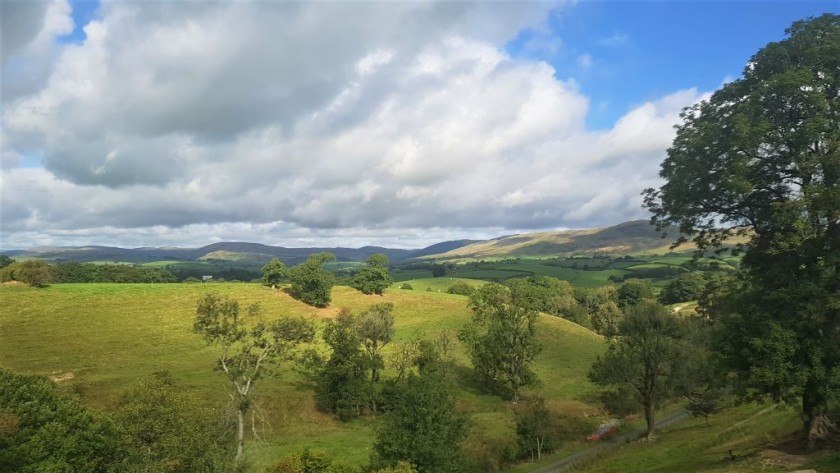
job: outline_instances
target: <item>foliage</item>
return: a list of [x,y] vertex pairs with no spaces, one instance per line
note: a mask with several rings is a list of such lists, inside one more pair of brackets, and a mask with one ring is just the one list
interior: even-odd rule
[[262,267],[262,282],[265,284],[273,287],[277,285],[283,280],[289,277],[289,270],[283,261],[278,258],[272,258],[267,264]]
[[317,307],[327,307],[331,301],[331,293],[335,278],[333,274],[323,268],[324,264],[335,259],[334,254],[323,252],[310,255],[307,260],[290,270],[290,277],[292,284],[290,290],[292,296],[310,305]]
[[528,452],[532,461],[541,459],[542,453],[551,451],[555,447],[556,436],[553,430],[553,415],[546,406],[543,397],[528,398],[518,408],[516,412],[516,430],[520,445],[523,451]]
[[10,257],[6,255],[0,255],[0,269],[4,268],[8,266],[14,262],[15,260]]
[[281,459],[274,464],[265,469],[265,473],[342,473],[351,471],[339,464],[334,463],[330,457],[323,451],[304,448],[301,452]]
[[231,470],[230,459],[234,444],[224,436],[225,425],[220,420],[219,413],[200,406],[197,399],[176,387],[172,378],[166,373],[157,373],[153,376],[136,381],[123,391],[114,414],[115,423],[126,436],[128,447],[120,470],[128,472],[218,472]]
[[743,261],[745,291],[732,297],[731,311],[719,319],[725,336],[721,347],[731,367],[740,374],[742,392],[801,404],[804,426],[810,448],[833,429],[826,416],[829,403],[840,394],[840,344],[835,336],[840,330],[840,320],[835,316],[840,303],[840,153],[840,109],[837,104],[840,76],[840,15],[829,14],[795,23],[786,31],[789,37],[761,48],[750,60],[741,78],[725,85],[708,99],[686,110],[659,174],[667,181],[661,188],[645,190],[645,202],[658,226],[675,224],[702,249],[719,246],[734,234],[748,238]]
[[704,273],[700,272],[691,272],[670,281],[663,287],[658,298],[661,303],[666,304],[672,304],[676,303],[696,300],[700,298],[704,292],[708,281]]
[[476,374],[491,387],[498,389],[505,388],[509,390],[514,400],[518,399],[519,388],[536,383],[538,379],[530,367],[541,348],[536,339],[536,322],[538,313],[530,309],[518,306],[514,303],[510,289],[499,284],[491,283],[480,287],[470,298],[469,305],[473,312],[472,321],[462,329],[458,336],[467,346]]
[[394,335],[394,317],[393,312],[394,306],[391,302],[372,305],[367,311],[360,314],[356,322],[358,331],[368,358],[367,364],[370,370],[370,380],[371,384],[370,391],[370,402],[373,412],[377,413],[377,386],[380,376],[380,372],[384,367],[384,359],[381,352],[384,346],[391,342]]
[[591,323],[594,331],[608,338],[616,336],[619,330],[619,326],[622,319],[622,313],[616,302],[611,301],[607,301],[596,306],[594,313],[591,314]]
[[0,281],[18,281],[34,287],[43,287],[52,282],[53,279],[49,264],[46,261],[33,259],[33,260],[16,261],[0,268]]
[[[217,358],[217,368],[223,372],[230,383],[232,390],[229,394],[236,407],[237,413],[237,449],[235,463],[240,464],[244,449],[244,428],[245,416],[252,407],[252,388],[261,377],[273,374],[280,362],[291,357],[294,347],[301,343],[311,342],[314,336],[314,328],[311,323],[303,319],[282,318],[269,324],[259,320],[247,321],[241,316],[238,301],[211,294],[207,294],[198,301],[193,331],[202,335],[209,345],[218,345],[222,351]],[[247,318],[256,319],[260,312],[259,305],[253,304],[247,308]]]
[[432,274],[434,278],[442,277],[446,275],[448,271],[445,265],[439,264],[435,264],[432,268]]
[[400,289],[407,290],[413,290],[413,286],[409,283],[404,283],[400,285]]
[[646,299],[655,299],[654,288],[650,281],[634,279],[630,279],[623,283],[617,290],[617,302],[620,308],[627,308],[635,305]]
[[428,373],[419,375],[410,374],[402,382],[394,383],[387,399],[388,410],[383,416],[374,447],[373,465],[377,468],[387,467],[392,469],[401,462],[407,462],[415,466],[418,472],[452,472],[462,470],[463,462],[460,446],[468,432],[466,417],[456,411],[455,402],[447,382],[435,373]]
[[394,283],[388,268],[389,260],[385,254],[375,254],[368,257],[365,266],[359,270],[358,274],[354,277],[351,286],[365,294],[373,294],[382,295],[385,289]]
[[654,432],[654,412],[664,401],[675,396],[675,381],[683,364],[683,351],[681,341],[683,330],[679,322],[671,312],[653,301],[644,300],[629,309],[619,328],[619,334],[610,345],[607,352],[603,358],[599,357],[591,367],[589,375],[591,380],[600,385],[612,388],[614,393],[633,392],[636,402],[644,409],[647,426],[646,437],[652,437]]
[[468,283],[464,281],[457,281],[447,288],[446,292],[450,294],[469,296],[476,291],[474,287]]
[[569,282],[546,276],[530,276],[525,278],[517,278],[506,281],[506,285],[510,288],[514,303],[532,310],[571,319],[578,304],[574,297],[574,288]]
[[331,356],[317,376],[315,397],[318,408],[323,411],[332,413],[341,420],[348,420],[361,414],[362,408],[370,397],[366,376],[369,369],[369,359],[361,348],[363,339],[357,328],[356,317],[346,308],[341,310],[336,320],[327,321],[322,337],[332,350]]
[[0,471],[15,472],[74,472],[87,473],[116,471],[118,459],[122,457],[124,452],[117,429],[110,420],[87,410],[75,401],[59,396],[53,383],[43,377],[22,375],[0,368],[0,414],[5,432],[0,437]]

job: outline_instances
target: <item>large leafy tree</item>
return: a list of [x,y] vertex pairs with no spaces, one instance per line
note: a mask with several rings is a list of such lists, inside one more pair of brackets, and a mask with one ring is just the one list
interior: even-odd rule
[[[682,358],[683,349],[681,341],[684,335],[680,322],[668,309],[650,300],[644,300],[629,308],[625,317],[619,326],[619,334],[611,343],[606,354],[596,360],[589,371],[589,378],[597,384],[611,388],[615,394],[631,393],[637,404],[643,408],[647,425],[646,437],[652,438],[655,428],[655,412],[662,402],[677,395],[676,382],[682,379],[679,372],[684,365]],[[619,395],[611,398],[618,399]]]
[[335,280],[334,275],[322,267],[326,263],[335,260],[335,254],[323,252],[310,255],[307,260],[291,269],[290,273],[291,285],[290,291],[292,296],[310,305],[323,308],[328,306],[331,301],[331,293]]
[[345,307],[334,320],[327,321],[323,333],[323,338],[332,351],[330,357],[317,374],[315,398],[319,409],[332,413],[342,420],[347,420],[360,415],[363,407],[369,397],[366,377],[369,367],[369,360],[362,348],[363,338],[358,330],[356,317]]
[[534,310],[516,305],[509,288],[495,283],[491,283],[483,286],[471,296],[469,304],[473,312],[472,320],[459,334],[459,339],[466,344],[476,373],[488,384],[496,388],[506,388],[512,395],[514,402],[518,401],[518,392],[521,387],[535,383],[537,379],[535,374],[531,369],[531,365],[541,349],[536,339],[536,321],[538,313]]
[[198,301],[193,331],[202,335],[208,344],[218,346],[221,350],[217,357],[217,369],[225,375],[232,389],[229,394],[237,413],[237,446],[235,460],[236,466],[241,463],[244,450],[245,418],[253,406],[253,389],[257,381],[267,375],[275,374],[281,362],[291,358],[297,345],[313,341],[315,327],[306,319],[282,318],[269,323],[259,319],[259,305],[253,304],[248,307],[246,314],[241,314],[238,301],[208,293]]
[[389,258],[384,254],[374,254],[367,258],[366,264],[353,279],[351,286],[365,294],[373,294],[382,295],[385,289],[389,287],[394,282],[389,272]]
[[682,112],[682,123],[659,173],[667,181],[658,189],[646,189],[645,203],[660,228],[673,223],[702,249],[719,246],[734,234],[746,239],[743,288],[718,316],[725,330],[724,354],[743,382],[741,386],[747,393],[800,404],[809,446],[833,429],[826,416],[830,401],[838,397],[840,366],[840,15],[829,14],[792,24],[786,39],[766,45],[751,58],[741,78],[723,86],[708,99]]
[[185,391],[178,388],[171,377],[165,372],[135,381],[122,392],[113,418],[120,430],[125,433],[128,449],[119,470],[125,472],[156,472],[181,473],[230,471],[233,440],[223,433],[227,426],[222,422],[219,413],[202,406],[198,400]]
[[45,377],[22,375],[0,368],[0,472],[71,472],[90,473],[119,471],[119,461],[126,453],[115,425],[106,417],[86,409],[76,401],[60,396],[54,384]]
[[289,270],[283,262],[283,261],[278,258],[272,258],[267,264],[262,267],[262,281],[267,285],[275,287],[284,279],[288,278],[289,274]]
[[410,374],[403,380],[393,385],[388,397],[388,410],[384,416],[375,441],[373,463],[375,467],[395,467],[401,462],[408,462],[416,467],[418,472],[452,472],[465,470],[460,445],[469,433],[465,416],[457,412],[454,398],[445,376],[437,370],[423,370],[420,375]]

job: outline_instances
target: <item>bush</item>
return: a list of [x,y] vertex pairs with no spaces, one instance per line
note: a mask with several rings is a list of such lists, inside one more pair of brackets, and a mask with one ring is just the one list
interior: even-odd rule
[[403,283],[400,287],[400,289],[407,290],[413,290],[413,286],[411,284],[407,283]]
[[447,289],[447,293],[452,294],[469,296],[475,292],[475,288],[469,284],[463,281],[458,281],[453,284]]

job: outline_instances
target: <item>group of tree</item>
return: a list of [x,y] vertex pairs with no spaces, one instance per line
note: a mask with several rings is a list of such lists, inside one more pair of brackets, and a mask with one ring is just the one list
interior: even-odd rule
[[751,58],[741,77],[724,85],[709,98],[683,111],[675,139],[659,172],[665,183],[660,188],[645,190],[645,204],[659,228],[674,225],[702,251],[719,247],[735,235],[745,241],[739,278],[705,302],[704,313],[717,328],[716,348],[740,395],[799,405],[808,448],[815,448],[820,440],[838,433],[828,414],[833,403],[840,400],[840,316],[840,55],[840,14],[829,14],[792,24],[784,40],[768,44]]
[[0,368],[0,471],[36,471],[93,473],[98,472],[159,472],[186,473],[200,471],[213,472],[230,471],[232,466],[231,452],[233,444],[224,433],[226,429],[223,412],[204,407],[194,398],[176,386],[171,377],[163,373],[139,379],[124,389],[113,411],[96,411],[86,408],[78,401],[60,394],[55,384],[44,377],[22,375]]
[[[289,268],[278,258],[273,258],[262,269],[262,283],[276,288],[280,284],[286,281],[290,281],[289,293],[294,297],[310,305],[317,307],[327,307],[331,301],[331,292],[336,280],[335,275],[323,267],[325,264],[336,259],[332,253],[323,252],[310,255],[305,261],[295,267]],[[389,258],[383,254],[375,254],[368,257],[365,264],[352,279],[351,285],[363,293],[381,295],[393,282],[389,272]]]
[[43,260],[31,259],[15,261],[5,256],[0,267],[0,282],[17,281],[33,286],[40,287],[53,283],[162,283],[175,282],[175,277],[168,271],[158,268],[154,268],[124,264],[100,264],[71,262],[67,261],[50,264]]
[[452,391],[450,348],[446,341],[435,343],[415,339],[409,340],[396,349],[393,364],[398,373],[396,377],[383,379],[381,373],[386,364],[381,349],[391,342],[394,336],[393,304],[384,303],[371,306],[368,310],[356,315],[344,308],[334,320],[327,321],[323,331],[324,340],[331,350],[329,357],[316,372],[316,402],[318,407],[342,420],[348,420],[366,413],[382,416],[381,425],[377,433],[372,461],[373,469],[396,468],[402,461],[412,465],[419,471],[457,471],[464,464],[459,444],[467,437],[466,418],[457,411]]

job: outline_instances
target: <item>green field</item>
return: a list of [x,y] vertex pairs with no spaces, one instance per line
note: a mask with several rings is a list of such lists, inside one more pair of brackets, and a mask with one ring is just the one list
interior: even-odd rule
[[[366,296],[346,287],[334,287],[332,308],[315,310],[282,293],[256,284],[211,284],[62,284],[39,289],[16,285],[0,285],[0,296],[4,309],[0,317],[0,365],[18,372],[67,377],[60,385],[66,392],[79,394],[86,404],[99,409],[110,409],[121,389],[133,380],[163,370],[170,372],[177,382],[209,404],[226,403],[226,386],[221,377],[213,371],[215,349],[204,346],[201,338],[191,332],[196,300],[208,291],[233,296],[246,303],[259,302],[267,316],[299,315],[319,320],[334,316],[342,306],[358,312],[377,302],[386,301],[396,304],[397,340],[419,335],[430,338],[446,331],[453,335],[470,318],[465,297],[428,291],[388,290],[384,296]],[[311,381],[299,373],[287,370],[279,380],[265,379],[258,384],[259,404],[265,411],[268,429],[261,440],[247,445],[254,472],[283,455],[308,446],[323,449],[342,461],[359,465],[368,461],[377,419],[367,417],[345,424],[315,410]],[[539,337],[544,347],[535,367],[543,383],[538,391],[560,410],[598,414],[600,409],[587,403],[593,389],[585,374],[593,359],[605,349],[601,337],[566,320],[542,315],[539,321]],[[465,448],[480,457],[487,443],[512,435],[513,415],[510,403],[477,388],[470,378],[467,358],[459,346],[456,351],[459,377],[458,406],[470,415],[473,428]]]

